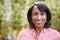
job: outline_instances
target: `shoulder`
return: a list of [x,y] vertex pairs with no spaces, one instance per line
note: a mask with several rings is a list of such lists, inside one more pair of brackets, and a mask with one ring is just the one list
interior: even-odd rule
[[25,30],[20,31],[18,35],[18,38],[16,39],[20,40],[24,38],[24,36],[25,38],[28,32],[28,29],[23,29]]
[[21,35],[28,33],[28,28],[23,30],[22,29],[19,33],[20,35],[23,34]]
[[59,36],[60,34],[58,31],[50,28],[46,28],[45,31],[47,33],[52,35],[53,36]]
[[60,40],[60,34],[57,30],[51,29],[49,30],[51,30],[54,37],[54,40]]
[[49,28],[48,31],[49,29],[49,34],[52,36],[56,37],[60,37],[60,33],[56,30]]
[[51,35],[52,39],[53,37],[54,39],[55,40],[55,39],[60,40],[60,34],[57,30],[49,28],[44,30],[48,31],[45,33],[48,33],[50,37]]
[[53,29],[50,28],[49,30],[54,34],[60,34],[57,30]]

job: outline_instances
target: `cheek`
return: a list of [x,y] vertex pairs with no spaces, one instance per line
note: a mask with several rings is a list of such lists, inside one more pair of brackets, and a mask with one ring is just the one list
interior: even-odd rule
[[47,20],[46,16],[45,15],[43,18],[42,16],[42,19],[45,23]]
[[36,17],[34,16],[32,16],[32,22],[35,23]]
[[32,16],[32,23],[35,19],[36,18]]

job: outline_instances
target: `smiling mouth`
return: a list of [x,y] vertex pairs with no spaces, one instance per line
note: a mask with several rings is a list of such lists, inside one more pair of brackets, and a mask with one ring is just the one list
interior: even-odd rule
[[37,24],[41,24],[43,22],[40,21],[36,21]]

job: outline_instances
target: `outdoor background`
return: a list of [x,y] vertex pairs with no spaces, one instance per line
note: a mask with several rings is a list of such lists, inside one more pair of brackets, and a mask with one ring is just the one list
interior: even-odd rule
[[27,16],[26,17],[28,9],[30,8],[32,4],[38,1],[38,2],[41,1],[45,2],[48,6],[50,9],[52,14],[52,18],[51,23],[52,23],[51,28],[56,30],[60,32],[60,0],[0,0],[0,40],[16,40],[19,32],[24,29],[28,27]]

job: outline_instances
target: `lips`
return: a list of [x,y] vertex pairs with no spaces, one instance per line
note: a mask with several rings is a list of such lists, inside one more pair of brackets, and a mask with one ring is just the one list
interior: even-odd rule
[[43,22],[41,21],[35,20],[35,23],[34,23],[37,27],[41,27]]

